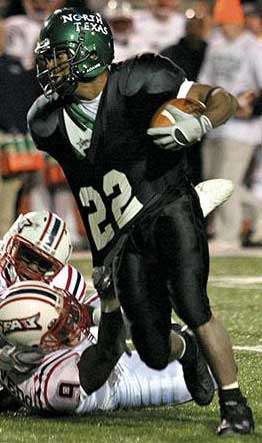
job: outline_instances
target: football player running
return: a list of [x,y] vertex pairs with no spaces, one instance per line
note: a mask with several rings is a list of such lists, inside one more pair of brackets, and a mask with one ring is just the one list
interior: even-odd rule
[[[41,278],[39,282],[26,279],[26,281],[19,281],[3,292],[0,304],[0,329],[4,340],[0,354],[0,381],[6,389],[1,397],[1,412],[10,409],[18,409],[23,405],[30,409],[54,412],[84,414],[98,409],[111,410],[121,407],[132,407],[182,403],[190,400],[191,396],[186,386],[181,365],[176,360],[161,372],[148,368],[141,360],[135,350],[128,357],[120,346],[124,341],[125,328],[122,323],[122,318],[119,314],[119,302],[113,299],[109,302],[102,302],[102,314],[100,300],[96,292],[80,303],[68,291],[59,289],[49,284]],[[233,183],[221,178],[200,183],[196,187],[204,217],[227,200],[233,192]],[[101,317],[100,339],[96,345],[98,327],[94,326],[94,312],[97,325]],[[12,229],[6,238],[10,239],[18,229]],[[27,214],[28,219],[32,220],[32,214]],[[115,324],[116,332],[111,334]],[[148,383],[149,377],[154,383]],[[161,383],[164,376],[165,384]],[[121,336],[120,342],[117,335]]]
[[[114,53],[111,30],[100,14],[85,9],[65,8],[53,13],[43,25],[36,50],[38,78],[44,93],[33,105],[28,115],[29,127],[36,146],[52,155],[62,167],[77,202],[87,233],[93,257],[94,277],[100,298],[109,298],[114,287],[131,327],[132,339],[141,358],[147,365],[155,369],[164,369],[171,360],[178,359],[182,365],[186,384],[196,404],[205,405],[211,403],[213,382],[207,367],[208,362],[219,388],[221,423],[217,431],[219,435],[231,433],[247,434],[253,431],[254,423],[251,410],[238,385],[236,366],[229,336],[212,312],[207,294],[207,283],[209,268],[209,256],[203,216],[196,193],[190,183],[186,166],[187,146],[200,139],[207,132],[227,121],[236,112],[237,100],[222,88],[187,81],[183,71],[168,59],[155,54],[144,54],[117,64],[112,64]],[[175,97],[200,100],[207,106],[200,118],[189,115],[172,106],[167,109],[174,117],[174,124],[164,128],[148,128],[154,112],[166,101]],[[172,330],[170,301],[181,319],[195,332],[197,338]]]

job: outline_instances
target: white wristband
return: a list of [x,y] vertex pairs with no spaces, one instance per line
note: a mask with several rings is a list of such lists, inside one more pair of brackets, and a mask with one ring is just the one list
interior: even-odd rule
[[199,117],[199,119],[203,133],[203,135],[205,134],[213,128],[213,126],[210,120],[206,115],[203,115]]

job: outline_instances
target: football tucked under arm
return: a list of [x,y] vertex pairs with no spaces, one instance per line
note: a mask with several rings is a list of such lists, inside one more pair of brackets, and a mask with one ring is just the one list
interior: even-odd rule
[[212,124],[206,115],[203,114],[206,108],[204,104],[199,101],[188,99],[172,99],[165,103],[155,114],[152,119],[150,127],[147,131],[147,134],[153,137],[154,143],[163,149],[167,149],[176,150],[192,144],[201,139],[204,134],[212,128]]
[[202,138],[211,129],[221,125],[236,113],[237,107],[237,102],[236,98],[222,88],[194,83],[191,87],[185,99],[173,99],[163,104],[153,117],[151,123],[150,127],[147,131],[147,134],[153,137],[154,143],[163,149],[167,149],[176,150],[194,143]]

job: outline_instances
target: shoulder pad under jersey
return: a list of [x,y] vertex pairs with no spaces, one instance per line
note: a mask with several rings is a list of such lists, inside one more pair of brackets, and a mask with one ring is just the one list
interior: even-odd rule
[[142,54],[118,64],[115,69],[119,71],[120,75],[119,85],[121,93],[126,96],[131,96],[136,95],[139,91],[143,91],[149,94],[156,93],[162,93],[166,90],[176,89],[185,79],[185,74],[183,70],[169,59],[158,54],[152,53],[144,53]]

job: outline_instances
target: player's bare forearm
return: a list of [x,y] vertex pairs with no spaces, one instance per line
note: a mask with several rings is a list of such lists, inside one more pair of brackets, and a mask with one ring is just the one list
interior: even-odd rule
[[195,83],[192,86],[187,95],[188,98],[192,98],[196,100],[200,100],[202,102],[206,105],[206,109],[204,113],[209,119],[213,127],[219,126],[226,122],[229,118],[235,115],[238,105],[237,99],[231,94],[224,89],[220,87],[212,87],[212,86]]
[[88,395],[101,387],[106,381],[124,350],[124,347],[120,345],[124,342],[125,329],[120,308],[120,306],[109,312],[103,312],[103,306],[102,308],[101,320],[99,326],[98,341],[96,345],[92,346],[84,351],[78,364],[81,385]]

